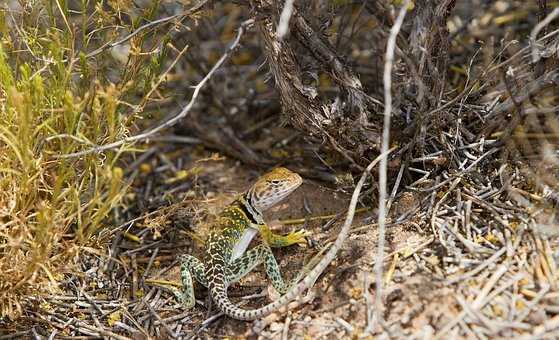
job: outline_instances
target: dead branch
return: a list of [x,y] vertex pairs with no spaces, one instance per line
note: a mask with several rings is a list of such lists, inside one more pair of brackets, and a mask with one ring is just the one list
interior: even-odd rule
[[108,144],[73,153],[54,156],[57,158],[69,158],[80,157],[88,154],[101,152],[123,146],[125,143],[133,143],[145,140],[162,130],[171,127],[188,115],[198,97],[201,90],[213,75],[231,55],[239,43],[246,27],[250,26],[254,21],[250,19],[240,25],[235,39],[231,45],[201,81],[194,87],[194,91],[190,100],[184,108],[171,118],[161,123],[145,132]]

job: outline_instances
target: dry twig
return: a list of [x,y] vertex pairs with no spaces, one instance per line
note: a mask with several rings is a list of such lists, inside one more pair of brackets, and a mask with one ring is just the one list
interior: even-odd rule
[[123,139],[112,143],[96,147],[73,153],[55,156],[58,158],[67,158],[80,157],[88,154],[101,152],[123,146],[125,143],[132,143],[145,140],[162,130],[171,127],[188,115],[194,104],[201,90],[214,74],[231,55],[239,43],[245,29],[253,23],[252,18],[242,23],[239,27],[237,35],[232,44],[206,75],[194,88],[193,93],[189,102],[178,114],[154,127],[142,133],[132,136]]
[[[384,86],[384,113],[382,145],[381,149],[382,155],[388,152],[390,140],[390,126],[392,111],[392,68],[397,37],[406,15],[410,0],[406,0],[400,9],[398,16],[390,32],[390,35],[387,43],[383,78]],[[368,313],[375,316],[375,321],[382,324],[382,286],[383,262],[384,254],[386,219],[387,167],[388,161],[387,156],[381,159],[379,167],[379,202],[378,223],[379,233],[375,266],[376,293],[375,298],[375,313]],[[368,320],[368,324],[366,332],[371,332],[374,323],[373,320]]]

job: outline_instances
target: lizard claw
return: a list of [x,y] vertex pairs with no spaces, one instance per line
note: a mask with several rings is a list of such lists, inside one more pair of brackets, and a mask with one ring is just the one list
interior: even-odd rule
[[289,241],[290,244],[294,244],[296,243],[302,245],[307,245],[307,240],[306,238],[311,235],[311,233],[304,229],[302,229],[297,231],[291,232],[285,236]]

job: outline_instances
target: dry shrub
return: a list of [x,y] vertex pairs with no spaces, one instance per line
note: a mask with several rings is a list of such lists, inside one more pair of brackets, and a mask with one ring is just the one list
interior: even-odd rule
[[[128,148],[123,148],[117,153],[92,154],[78,158],[60,158],[61,155],[77,151],[94,144],[103,144],[123,138],[134,125],[137,117],[130,113],[129,100],[134,99],[136,91],[150,86],[153,78],[159,74],[158,58],[166,52],[165,48],[160,49],[161,54],[143,55],[125,54],[120,62],[107,53],[105,57],[90,58],[76,50],[78,44],[84,50],[91,50],[118,34],[115,23],[125,8],[113,9],[109,7],[81,8],[83,15],[77,15],[67,7],[86,5],[72,2],[60,5],[61,2],[39,3],[9,1],[0,11],[2,38],[0,45],[0,317],[17,318],[22,311],[22,306],[30,296],[54,291],[71,271],[78,254],[90,248],[84,247],[94,241],[96,233],[111,215],[111,209],[121,202],[126,185],[123,179],[123,170],[115,166],[120,154]],[[144,34],[133,40],[132,46],[144,43]],[[117,87],[109,79],[123,80]],[[89,18],[88,10],[98,14]],[[121,62],[128,64],[125,69]]]

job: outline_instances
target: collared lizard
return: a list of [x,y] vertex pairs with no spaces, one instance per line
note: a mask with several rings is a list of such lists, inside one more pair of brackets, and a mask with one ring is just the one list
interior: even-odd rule
[[[277,263],[268,245],[283,246],[299,242],[304,237],[302,233],[292,233],[285,236],[273,235],[263,221],[261,212],[275,204],[295,190],[302,182],[300,176],[284,168],[278,168],[260,178],[240,199],[224,210],[218,223],[219,228],[210,233],[206,246],[206,265],[192,256],[184,256],[181,271],[183,286],[183,293],[176,291],[177,298],[188,308],[192,308],[195,302],[192,284],[192,275],[199,282],[209,288],[211,297],[221,311],[233,318],[241,320],[254,320],[270,314],[284,306],[313,285],[322,272],[335,258],[349,233],[359,194],[367,175],[380,158],[380,156],[366,168],[352,196],[346,219],[335,242],[324,256],[316,263],[317,256],[311,260],[312,270],[304,270],[296,278],[290,288],[284,283]],[[227,296],[227,288],[229,284],[236,281],[245,275],[257,265],[263,262],[265,266],[267,275],[278,292],[283,294],[279,299],[260,308],[248,310],[235,305]],[[256,228],[264,235],[265,242],[247,252],[243,256],[233,259],[233,251],[239,243],[246,228]],[[240,248],[240,254],[245,251],[247,244]],[[253,220],[249,222],[250,215]]]
[[[283,247],[298,243],[305,243],[306,231],[293,232],[283,236],[273,233],[263,219],[262,212],[268,209],[289,195],[302,184],[302,178],[297,174],[285,168],[276,168],[258,179],[251,188],[239,196],[220,213],[206,241],[204,262],[190,255],[181,255],[181,277],[183,285],[183,292],[173,291],[181,303],[187,308],[192,308],[195,303],[192,278],[210,289],[212,299],[218,303],[225,294],[228,285],[238,280],[249,272],[260,263],[264,262],[267,274],[277,291],[284,294],[288,287],[283,280],[277,263],[269,247]],[[256,233],[260,233],[264,243],[246,252],[245,251]]]

